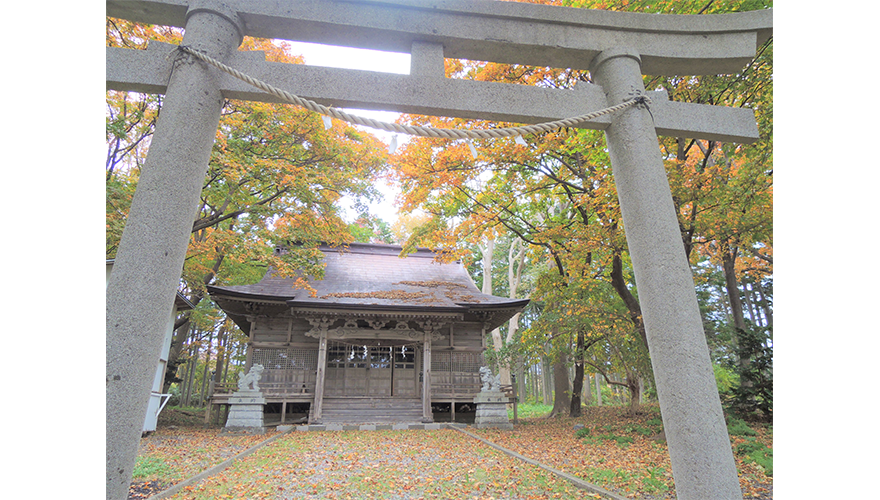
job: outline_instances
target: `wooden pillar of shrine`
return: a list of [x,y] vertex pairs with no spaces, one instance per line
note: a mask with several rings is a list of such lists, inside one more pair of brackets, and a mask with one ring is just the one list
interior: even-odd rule
[[424,340],[422,362],[423,377],[422,398],[423,414],[422,421],[426,423],[433,423],[433,414],[431,408],[431,364],[432,332],[429,328],[425,333]]
[[327,359],[327,331],[325,327],[321,332],[319,339],[319,346],[316,377],[315,394],[311,415],[311,419],[310,423],[316,424],[321,423],[324,391],[324,387]]

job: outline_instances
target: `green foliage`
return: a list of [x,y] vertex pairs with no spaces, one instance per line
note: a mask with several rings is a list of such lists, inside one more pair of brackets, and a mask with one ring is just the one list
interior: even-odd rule
[[368,216],[360,216],[356,221],[348,225],[348,229],[352,236],[355,242],[364,243],[391,243],[393,236],[390,232],[389,225],[380,219]]
[[749,363],[745,366],[739,366],[740,385],[732,390],[733,396],[731,408],[736,414],[744,418],[750,418],[769,421],[772,417],[773,397],[773,373],[772,369],[773,357],[772,349],[769,345],[768,334],[763,328],[749,328],[744,330],[737,330],[737,354],[740,359],[750,359]]
[[743,456],[746,461],[755,463],[762,467],[768,476],[772,476],[773,472],[773,449],[759,442],[754,438],[749,437],[743,442],[738,444],[735,448],[735,453],[740,456]]
[[744,442],[738,444],[735,448],[735,453],[738,455],[747,455],[761,449],[763,449],[767,447],[753,438],[747,438]]
[[[663,424],[662,425],[662,420],[659,418],[653,418],[645,422],[645,424],[654,427],[662,428]],[[658,431],[659,433],[659,428]]]
[[612,482],[629,482],[632,478],[632,474],[627,471],[620,469],[585,469],[583,472],[583,477],[588,481],[592,483],[604,484],[608,484]]
[[652,429],[633,424],[634,425],[628,425],[623,429],[627,432],[643,435],[641,436],[651,436],[657,433]]
[[766,475],[771,476],[773,475],[773,452],[772,448],[763,447],[765,448],[758,449],[747,455],[746,459],[751,461],[757,464],[763,468]]
[[747,423],[740,419],[733,417],[728,418],[728,422],[727,426],[728,430],[728,434],[732,436],[755,436],[756,432],[750,427],[749,427]]
[[719,364],[713,364],[713,369],[716,383],[719,393],[724,394],[728,393],[734,388],[739,385],[739,376],[735,371]]
[[605,435],[597,436],[603,439],[615,441],[620,447],[624,448],[630,444],[634,442],[634,438],[627,436],[619,436],[611,434],[607,434],[609,435]]
[[[525,403],[517,405],[518,418],[537,418],[545,416],[552,411],[552,405],[546,405],[539,403]],[[508,410],[509,419],[513,419],[513,411],[512,408]]]
[[139,480],[148,479],[164,475],[170,472],[170,468],[163,459],[140,456],[138,458],[133,471],[133,480]]
[[645,473],[647,477],[644,477],[642,481],[645,489],[648,493],[665,492],[669,490],[669,487],[662,478],[665,473],[665,469],[660,467],[650,467],[646,469]]
[[592,435],[590,428],[584,428],[579,430],[574,434],[579,438],[590,444],[596,444],[604,440],[612,441],[616,442],[619,447],[625,448],[634,442],[634,438],[627,436],[621,436],[610,433],[606,434],[602,434]]

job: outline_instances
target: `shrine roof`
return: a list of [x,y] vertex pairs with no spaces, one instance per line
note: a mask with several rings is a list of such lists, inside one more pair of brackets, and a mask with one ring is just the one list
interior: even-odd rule
[[528,303],[528,299],[512,299],[484,294],[478,289],[461,262],[440,263],[434,250],[422,249],[400,258],[402,247],[393,245],[356,243],[343,247],[321,246],[325,271],[323,279],[309,278],[308,283],[315,291],[294,287],[294,278],[275,276],[271,270],[257,284],[234,286],[209,286],[208,290],[214,299],[232,299],[262,302],[283,302],[294,308],[341,309],[369,309],[377,311],[416,310],[427,312],[463,312],[472,310],[520,309]]

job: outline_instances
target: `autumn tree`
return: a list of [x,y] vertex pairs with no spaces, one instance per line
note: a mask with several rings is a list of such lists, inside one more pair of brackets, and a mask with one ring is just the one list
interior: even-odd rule
[[[484,241],[495,232],[509,232],[524,241],[538,260],[549,261],[561,296],[546,303],[545,314],[554,314],[565,296],[592,280],[615,292],[616,303],[605,303],[605,312],[625,310],[629,321],[629,334],[615,336],[620,348],[635,338],[646,352],[647,340],[625,241],[616,193],[602,133],[582,130],[561,130],[527,137],[524,144],[508,139],[466,141],[418,138],[411,141],[391,160],[403,190],[403,210],[420,209],[429,214],[427,222],[411,232],[409,245],[429,239],[455,252],[465,242]],[[763,258],[765,270],[772,261],[771,219],[772,195],[772,95],[772,38],[740,75],[698,77],[685,76],[665,77],[645,76],[646,89],[665,89],[673,100],[755,108],[763,138],[752,147],[699,141],[683,138],[662,138],[661,147],[679,216],[683,246],[693,265],[705,258],[734,270],[725,272],[725,278],[735,277],[736,260],[747,252],[752,263]],[[570,88],[579,81],[590,81],[589,72],[455,60],[445,61],[448,77]],[[770,2],[622,2],[570,1],[569,6],[650,12],[707,14],[767,7]],[[467,120],[405,116],[408,123],[450,127],[493,127],[501,125]],[[575,325],[571,325],[574,341],[569,343],[564,356],[582,352]],[[736,298],[730,297],[731,309],[744,310]],[[563,336],[550,328],[544,335]],[[727,282],[728,296],[736,285]],[[579,299],[586,305],[594,299],[588,297]]]
[[[257,282],[268,268],[289,276],[298,268],[320,276],[316,243],[342,244],[354,240],[353,227],[344,221],[338,202],[345,195],[357,200],[376,200],[381,196],[372,184],[383,169],[387,152],[384,144],[370,134],[334,120],[328,129],[319,116],[295,106],[228,100],[224,105],[198,207],[194,207],[192,235],[183,272],[182,290],[196,306],[206,295],[206,284],[226,285]],[[107,97],[107,257],[114,256],[156,119],[161,111],[162,97],[110,91]],[[143,49],[150,40],[179,43],[181,36],[179,29],[144,25],[107,18],[107,45]],[[263,50],[268,60],[289,63],[302,63],[301,58],[290,54],[287,44],[245,37],[241,50]],[[174,380],[179,356],[188,338],[190,312],[177,320],[166,380]],[[367,212],[366,204],[360,201],[360,219],[380,227]],[[275,245],[297,244],[281,255],[274,251]]]

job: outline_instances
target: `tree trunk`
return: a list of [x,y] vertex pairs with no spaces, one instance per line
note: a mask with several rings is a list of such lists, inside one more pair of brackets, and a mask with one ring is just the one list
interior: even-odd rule
[[535,404],[539,404],[540,400],[539,398],[540,394],[540,386],[539,382],[540,378],[538,372],[538,364],[536,363],[530,369],[532,381],[532,387],[534,399]]
[[773,321],[772,311],[769,305],[769,302],[765,294],[763,286],[759,284],[758,288],[758,292],[760,297],[762,309],[763,309],[766,320],[766,326],[772,327]]
[[[493,290],[492,270],[495,242],[494,237],[486,240],[486,245],[480,247],[482,254],[482,266],[483,274],[482,293],[492,296]],[[509,367],[499,359],[495,368],[496,372],[500,375],[501,384],[507,385],[511,384],[510,371]],[[504,342],[500,333],[500,327],[491,331],[491,336],[495,352],[500,354],[504,347]]]
[[[521,238],[515,238],[511,243],[508,255],[508,270],[509,298],[516,299],[518,288],[521,281],[522,270],[524,263],[525,249]],[[515,335],[518,329],[518,322],[521,313],[517,312],[509,321],[509,326],[505,344],[510,345],[514,340]]]
[[232,352],[230,352],[229,343],[229,338],[227,332],[226,349],[226,355],[224,360],[224,364],[221,378],[220,378],[219,382],[224,383],[227,381],[228,371],[229,371],[230,361],[232,357]]
[[[743,305],[740,296],[740,292],[735,271],[735,264],[738,251],[736,245],[730,245],[729,241],[725,241],[721,243],[722,264],[728,296],[734,323],[734,328],[737,333],[736,337],[746,330],[743,313]],[[748,370],[750,363],[750,358],[742,358],[738,360],[738,365],[743,372]],[[742,383],[747,384],[747,380]]]
[[208,349],[206,353],[206,359],[204,368],[203,373],[202,382],[199,394],[199,402],[198,406],[200,407],[204,405],[205,397],[209,384],[209,366],[211,355],[210,342]]
[[626,381],[625,379],[626,386],[629,391],[630,398],[629,411],[632,416],[640,412],[640,397],[641,393],[640,388],[641,387],[639,375],[629,370],[626,373]]
[[544,356],[541,363],[541,372],[542,386],[543,404],[548,406],[553,404],[552,393],[553,389],[551,365],[547,356]]
[[584,374],[584,346],[585,340],[583,331],[579,329],[577,336],[577,342],[574,363],[574,374],[572,392],[569,416],[573,417],[577,417],[581,416],[581,409],[582,403],[581,398],[583,390]]
[[227,349],[228,337],[228,332],[226,326],[226,322],[224,321],[219,328],[217,336],[217,354],[213,380],[215,383],[219,383],[222,378],[223,365],[226,357],[228,357]]
[[759,325],[759,323],[755,308],[753,304],[751,290],[748,282],[743,281],[742,286],[743,294],[742,294],[745,305],[746,310],[751,321],[753,325]]
[[602,406],[602,400],[601,383],[600,378],[597,373],[595,377],[595,387],[597,406]]
[[622,262],[621,256],[619,251],[615,251],[612,262],[611,283],[613,287],[626,306],[629,312],[631,320],[636,327],[643,344],[647,352],[648,348],[647,336],[638,301],[628,288],[623,275]]
[[[187,315],[182,323],[175,326],[175,333],[172,340],[166,367],[164,392],[167,392],[171,384],[175,381],[175,376],[178,367],[181,363],[178,360],[179,356],[182,351],[190,332],[190,326],[189,315]],[[210,284],[213,280],[219,269],[225,257],[224,255],[218,255],[210,271],[202,277],[202,283],[206,285]],[[193,295],[187,298],[193,305],[197,306],[204,297],[200,295]]]
[[550,417],[567,414],[570,410],[571,402],[569,381],[567,365],[567,354],[561,351],[553,365],[554,390],[553,407],[549,416]]
[[584,380],[584,404],[588,406],[592,404],[593,399],[592,394],[592,383],[591,376],[585,373]]
[[178,369],[181,363],[179,360],[180,354],[187,343],[190,333],[191,328],[191,323],[188,318],[175,330],[170,347],[164,378],[163,392],[167,393],[173,383],[178,382],[178,383],[183,381],[177,377]]
[[219,418],[219,411],[220,405],[211,405],[211,396],[213,396],[213,388],[223,380],[226,366],[228,366],[228,360],[231,354],[228,348],[228,336],[227,323],[225,320],[218,331],[217,344],[217,355],[215,368],[211,382],[208,386],[209,389],[205,396],[208,406],[206,414],[210,417],[213,412],[213,421],[216,423]]
[[186,373],[182,382],[184,385],[182,392],[184,396],[183,402],[183,406],[190,406],[194,373],[198,358],[198,350],[195,343],[190,344],[190,356],[188,361],[187,361],[185,373]]
[[516,372],[517,394],[520,398],[520,402],[525,402],[527,395],[527,388],[525,370],[524,364],[521,357],[517,357]]
[[732,322],[731,309],[728,298],[727,299],[728,295],[725,286],[719,286],[719,295],[724,308],[724,312],[725,318],[728,323]]

